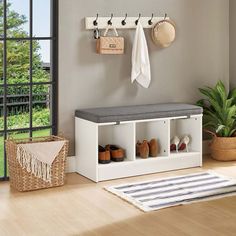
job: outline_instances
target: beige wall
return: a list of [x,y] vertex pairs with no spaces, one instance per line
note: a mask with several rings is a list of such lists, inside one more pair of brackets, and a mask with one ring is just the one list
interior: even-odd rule
[[230,0],[230,25],[229,23],[230,29],[230,87],[236,87],[236,0]]
[[[228,86],[229,76],[229,0],[138,0],[134,1],[120,0],[60,0],[59,23],[59,130],[69,137],[73,144],[74,136],[74,110],[81,108],[154,103],[167,102],[180,102],[193,103],[200,97],[197,88],[206,85],[212,86],[217,80],[222,79]],[[130,84],[131,58],[131,47],[134,34],[134,30],[119,31],[121,35],[125,36],[126,44],[126,54],[121,56],[103,56],[95,54],[95,42],[92,37],[92,32],[84,30],[84,16],[94,16],[97,12],[107,17],[111,12],[118,16],[124,15],[127,11],[129,16],[136,16],[139,12],[148,17],[153,12],[157,15],[164,15],[165,12],[177,22],[177,40],[169,49],[159,50],[155,47],[150,39],[150,31],[146,29],[146,36],[149,44],[152,75],[152,82],[149,89],[144,89],[135,84]]]

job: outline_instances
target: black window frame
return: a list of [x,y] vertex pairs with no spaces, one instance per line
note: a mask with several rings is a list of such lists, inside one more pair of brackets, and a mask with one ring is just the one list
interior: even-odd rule
[[[29,136],[32,137],[33,135],[33,131],[45,129],[51,129],[51,134],[57,135],[58,128],[57,127],[58,123],[57,119],[58,115],[58,0],[50,0],[51,6],[51,22],[50,20],[51,28],[51,35],[47,37],[33,37],[33,2],[36,0],[29,0],[29,36],[24,38],[7,37],[7,4],[8,0],[3,0],[3,35],[0,36],[0,39],[3,43],[3,84],[0,84],[0,88],[3,88],[3,109],[4,125],[4,129],[0,131],[0,135],[1,133],[6,141],[8,133],[22,131],[29,131]],[[12,40],[24,41],[28,40],[30,45],[29,50],[30,58],[29,79],[29,83],[9,84],[7,82],[7,41]],[[30,90],[29,95],[29,111],[30,119],[29,128],[8,129],[7,124],[7,86],[29,86]],[[32,88],[36,85],[51,85],[51,101],[51,123],[49,126],[37,127],[33,127],[32,117],[33,99]],[[50,68],[51,80],[47,82],[33,82],[33,41],[37,41],[46,40],[50,40],[51,55]],[[4,144],[4,176],[0,176],[0,181],[7,180],[9,179],[7,175],[7,162],[5,146]]]

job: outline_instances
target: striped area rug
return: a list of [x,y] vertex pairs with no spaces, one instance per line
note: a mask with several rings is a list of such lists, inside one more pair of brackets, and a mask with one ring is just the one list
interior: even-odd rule
[[146,212],[160,209],[180,205],[187,204],[195,202],[204,201],[212,199],[223,198],[221,197],[236,195],[236,179],[232,179],[228,177],[220,175],[211,171],[203,172],[187,175],[178,176],[159,179],[155,179],[150,181],[141,182],[125,184],[120,185],[116,186],[105,187],[106,190],[114,194],[131,203],[142,210]]

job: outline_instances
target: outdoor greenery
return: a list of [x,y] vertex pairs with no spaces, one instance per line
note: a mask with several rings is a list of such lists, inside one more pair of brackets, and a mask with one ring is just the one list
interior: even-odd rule
[[[9,40],[7,43],[7,83],[22,83],[29,82],[30,53],[29,52],[30,45],[29,41]],[[23,28],[24,24],[28,21],[24,15],[21,15],[11,9],[11,3],[8,3],[7,8],[7,16],[8,14],[7,23],[7,37],[22,38],[29,36],[27,32]],[[33,41],[33,78],[34,82],[40,82],[49,80],[49,74],[42,69],[42,59],[39,51],[40,47],[38,41]],[[3,78],[3,44],[1,41],[0,46],[0,78]],[[0,35],[3,35],[3,17],[0,17]],[[0,15],[3,16],[3,4],[1,4],[3,0],[0,0]],[[37,89],[42,90],[46,87],[40,87]],[[8,94],[14,94],[14,90],[13,90]]]
[[[30,67],[30,40],[7,40],[7,67],[6,76],[8,84],[15,84],[26,83],[30,81],[29,75]],[[23,26],[27,23],[27,19],[24,15],[20,15],[11,8],[11,4],[12,3],[8,2],[7,7],[7,37],[22,38],[29,37],[28,32],[25,31]],[[11,110],[14,110],[14,114],[25,112],[29,112],[28,111],[27,105],[21,106],[14,105],[14,103],[25,101],[24,102],[30,101],[28,97],[30,90],[29,86],[14,86],[12,87],[8,87],[7,92],[7,102],[13,104],[8,107],[11,116],[12,114]],[[42,58],[40,54],[40,45],[38,41],[34,40],[33,43],[33,51],[32,56],[33,60],[32,67],[32,76],[33,82],[45,82],[50,80],[50,74],[43,69]],[[48,85],[38,85],[32,87],[33,99],[37,101],[44,101],[48,99],[46,94],[50,91]],[[4,45],[3,42],[0,42],[0,83],[3,83],[3,49]],[[3,17],[0,17],[0,35],[3,35]],[[3,7],[2,0],[0,0],[0,15],[3,16]],[[3,88],[0,88],[0,96],[3,95]],[[45,104],[40,103],[41,108],[45,108]],[[19,95],[14,97],[12,99],[12,95]],[[0,103],[4,101],[0,98]],[[14,109],[11,108],[14,106]],[[2,110],[0,113],[2,114]]]
[[[7,68],[6,75],[8,84],[16,84],[25,83],[29,82],[30,54],[30,44],[29,40],[7,40]],[[20,14],[16,12],[12,9],[10,1],[8,1],[7,8],[7,37],[22,38],[29,37],[28,32],[24,31],[24,26],[28,20],[25,16]],[[29,86],[9,86],[7,90],[7,102],[11,104],[8,108],[11,116],[12,112],[10,111],[14,105],[14,113],[17,114],[28,112],[28,108],[26,104],[21,106],[15,105],[18,102],[28,102],[30,90]],[[35,40],[33,43],[33,53],[32,76],[33,82],[45,82],[50,80],[50,74],[42,68],[42,58],[40,54],[40,47],[39,42]],[[47,100],[49,91],[48,85],[38,85],[32,87],[33,97],[33,101],[43,101]],[[3,83],[3,42],[0,42],[0,83]],[[3,35],[3,21],[3,17],[0,17],[0,35]],[[3,0],[0,0],[0,16],[3,16]],[[41,108],[45,108],[47,105],[44,103],[40,103],[37,105],[37,109]],[[0,88],[0,96],[3,95],[3,88]],[[4,101],[0,98],[0,103]],[[12,95],[17,95],[19,96],[12,97]],[[45,115],[49,115],[48,111]],[[10,120],[14,120],[14,116],[13,118]]]
[[[16,115],[12,116],[9,116],[9,118],[7,120],[8,129],[12,129],[25,128],[29,127],[29,115],[28,113],[25,113]],[[44,109],[36,110],[38,109],[33,109],[33,127],[37,127],[48,126],[50,123],[50,113],[49,109]],[[0,117],[0,127],[3,127],[4,125],[4,121],[3,117]]]
[[234,89],[229,92],[228,93],[222,81],[219,81],[214,88],[208,87],[198,89],[206,97],[198,101],[196,105],[203,107],[204,113],[203,120],[204,128],[213,132],[220,137],[230,137],[235,135],[236,127],[236,89]]
[[[28,83],[30,80],[30,40],[7,40],[7,67],[6,76],[8,84],[13,84]],[[14,104],[22,101],[28,103],[30,90],[29,86],[20,86],[8,86],[7,91],[7,103],[13,105],[9,105],[8,109],[13,107],[17,109],[16,116],[9,112],[7,122],[8,129],[26,128],[29,127],[29,114],[27,105],[23,105],[19,106]],[[24,26],[28,21],[27,17],[14,11],[11,6],[11,2],[8,0],[7,9],[7,37],[22,38],[29,37],[28,32],[25,31]],[[40,53],[40,45],[38,41],[34,39],[33,44],[33,51],[32,56],[33,60],[32,67],[32,76],[33,82],[46,82],[50,80],[50,74],[43,69],[42,57]],[[33,127],[46,126],[50,125],[50,111],[47,103],[40,103],[33,106]],[[38,85],[32,87],[33,97],[33,101],[44,101],[48,99],[49,87],[48,85]],[[3,159],[4,141],[3,134],[0,133],[0,176],[3,176]],[[4,45],[2,41],[0,41],[0,84],[4,83],[3,64],[3,49]],[[0,0],[0,35],[2,38],[4,33],[3,20],[3,0]],[[33,131],[33,137],[50,135],[50,129]],[[16,138],[25,138],[29,137],[29,132],[23,133],[18,133],[16,132],[7,134]],[[4,118],[0,116],[0,130],[2,130],[4,126]],[[3,101],[2,95],[4,91],[2,87],[0,87],[0,105]],[[0,115],[2,114],[1,107],[0,108]]]

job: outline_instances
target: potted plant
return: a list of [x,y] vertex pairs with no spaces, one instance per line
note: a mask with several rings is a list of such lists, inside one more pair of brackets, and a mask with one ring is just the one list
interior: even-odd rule
[[196,103],[203,108],[203,126],[205,131],[213,136],[211,144],[210,143],[211,154],[214,159],[222,161],[229,161],[236,160],[236,97],[236,89],[234,89],[229,92],[228,93],[222,81],[219,81],[214,88],[208,87],[198,89],[205,97]]

